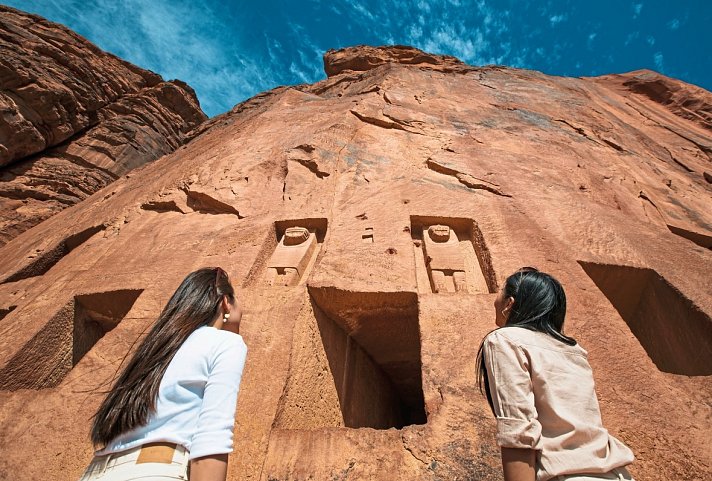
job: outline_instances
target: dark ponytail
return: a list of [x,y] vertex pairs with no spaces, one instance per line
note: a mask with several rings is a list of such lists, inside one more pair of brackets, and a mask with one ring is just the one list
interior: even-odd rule
[[90,438],[96,447],[104,446],[120,435],[146,424],[150,416],[155,410],[160,383],[170,362],[180,347],[190,334],[198,328],[209,324],[218,314],[223,295],[234,301],[234,291],[226,272],[219,268],[203,268],[191,273],[186,277],[167,303],[151,330],[144,338],[95,414]]
[[[523,267],[508,277],[503,288],[505,300],[510,297],[514,299],[506,324],[503,328],[517,327],[544,333],[567,345],[575,345],[576,341],[562,333],[566,312],[566,297],[562,286],[554,277],[531,267]],[[491,408],[494,408],[489,390],[487,373],[484,360],[483,340],[478,349],[477,358],[478,386],[481,392],[485,393]]]

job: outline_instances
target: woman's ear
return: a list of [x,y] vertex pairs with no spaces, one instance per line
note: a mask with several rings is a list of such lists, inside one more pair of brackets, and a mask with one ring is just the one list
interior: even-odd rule
[[223,313],[229,313],[230,311],[230,303],[227,295],[223,295],[221,305]]
[[515,299],[511,296],[506,299],[504,308],[506,311],[510,311],[515,301]]

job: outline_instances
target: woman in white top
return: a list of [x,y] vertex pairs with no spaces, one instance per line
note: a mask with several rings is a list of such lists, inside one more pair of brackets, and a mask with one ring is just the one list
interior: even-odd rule
[[80,481],[98,480],[107,481],[188,479],[189,473],[191,481],[226,481],[228,453],[232,452],[234,417],[239,386],[246,358],[247,348],[238,332],[242,314],[226,272],[220,268],[203,268],[188,275],[170,299],[153,326],[134,353],[95,415],[91,435],[94,445],[100,447]]
[[560,283],[551,276],[532,268],[522,268],[507,279],[494,303],[498,328],[486,336],[480,347],[477,358],[479,386],[485,393],[497,421],[497,442],[501,448],[504,481],[591,480],[632,480],[625,467],[633,461],[633,453],[603,427],[591,369],[587,359],[587,352],[572,339],[562,333],[566,309],[566,298]]

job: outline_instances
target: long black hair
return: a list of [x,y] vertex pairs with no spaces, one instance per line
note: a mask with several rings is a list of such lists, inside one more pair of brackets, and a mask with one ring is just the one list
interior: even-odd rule
[[[544,333],[567,345],[575,345],[576,341],[562,333],[566,312],[566,296],[560,283],[552,276],[531,267],[523,267],[508,277],[503,288],[504,299],[513,298],[514,302],[504,328],[516,327]],[[490,407],[494,410],[491,394],[489,388],[483,349],[484,338],[478,349],[477,358],[478,386],[481,392],[485,392]]]
[[198,328],[208,324],[217,317],[223,297],[227,296],[234,303],[234,290],[225,271],[218,267],[200,269],[191,273],[186,277],[167,303],[151,330],[145,337],[129,361],[111,390],[101,404],[94,418],[91,434],[91,439],[95,446],[104,446],[121,434],[146,424],[150,416],[155,410],[160,383],[170,362],[180,347],[190,334]]

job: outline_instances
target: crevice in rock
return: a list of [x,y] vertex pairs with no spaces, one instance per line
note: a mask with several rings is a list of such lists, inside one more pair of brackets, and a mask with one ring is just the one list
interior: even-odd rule
[[204,192],[196,191],[189,188],[182,188],[187,197],[187,203],[188,207],[197,212],[216,215],[221,214],[229,214],[236,215],[240,219],[244,218],[235,207],[219,200],[212,196]]
[[640,191],[638,197],[643,200],[646,201],[655,208],[658,213],[662,216],[662,214],[657,206],[647,195],[644,191]]
[[626,149],[612,140],[598,136],[597,135],[597,139],[590,136],[586,132],[583,128],[577,127],[569,122],[565,120],[561,119],[555,119],[556,122],[562,123],[566,125],[572,129],[577,133],[587,139],[599,145],[603,146],[605,145],[610,147],[619,152],[629,153]]
[[667,225],[668,228],[672,233],[691,241],[698,245],[707,249],[712,249],[712,235],[693,231],[676,226],[668,224]]
[[645,208],[645,203],[647,203],[653,207],[657,213],[660,219],[664,220],[665,218],[661,211],[653,201],[647,195],[644,191],[640,191],[638,197],[638,198],[642,199],[643,203],[643,210],[646,216],[650,221],[655,222],[648,214],[647,210]]
[[174,200],[161,201],[159,200],[154,200],[143,203],[140,209],[162,213],[169,212],[177,212],[183,214],[187,213],[180,208]]
[[693,139],[688,136],[681,133],[677,130],[670,127],[666,125],[660,125],[669,131],[686,140],[694,145],[702,152],[707,155],[708,159],[712,159],[711,154],[712,156],[712,146],[710,145],[703,144]]
[[574,125],[565,120],[561,119],[555,119],[554,121],[562,123],[566,125],[572,129],[580,135],[588,140],[593,142],[599,145],[603,145],[595,139],[591,137],[587,134],[583,128],[574,126]]
[[482,81],[485,80],[485,73],[482,71],[478,71],[478,80],[479,84],[487,88],[496,90],[497,88]]
[[353,109],[349,111],[360,120],[365,123],[386,129],[390,129],[399,130],[415,134],[424,135],[420,132],[408,129],[399,119],[395,119],[384,114],[382,119],[363,114]]
[[324,93],[336,86],[342,83],[346,82],[349,87],[362,79],[364,75],[362,73],[357,75],[345,75],[337,77],[334,77],[332,82],[332,78],[328,78],[322,82],[316,84],[311,88],[307,88],[307,92],[317,95]]
[[15,186],[11,189],[7,189],[0,187],[0,196],[10,199],[20,200],[29,199],[34,199],[40,201],[52,200],[68,206],[76,204],[77,199],[59,195],[51,195],[45,192],[22,188],[21,186]]
[[602,141],[609,146],[620,152],[627,152],[627,150],[623,148],[623,147],[612,141],[608,139],[602,138],[601,139]]
[[402,445],[405,450],[417,461],[425,465],[429,465],[430,463],[422,459],[416,455],[414,451],[408,444],[405,438],[403,433],[401,433],[401,437],[400,435]]
[[461,183],[467,187],[474,190],[484,190],[499,196],[510,198],[513,196],[503,192],[493,183],[453,169],[449,168],[430,159],[429,158],[426,162],[427,167],[437,173],[454,177]]
[[373,125],[386,129],[393,129],[407,131],[403,126],[394,122],[383,119],[379,119],[374,117],[364,115],[352,109],[350,112],[360,120],[365,123]]
[[326,172],[320,170],[318,164],[314,160],[310,159],[297,158],[295,159],[291,159],[306,167],[319,178],[322,179],[330,175],[330,173]]
[[313,173],[320,179],[328,177],[331,173],[321,170],[317,161],[312,156],[315,151],[315,147],[309,144],[303,144],[291,149],[288,153],[288,159],[296,162],[310,170]]
[[416,134],[420,135],[424,135],[423,133],[416,130],[409,130],[404,127],[410,127],[417,128],[425,124],[420,121],[405,121],[397,118],[383,111],[383,116],[390,120],[395,124],[403,126],[406,131]]
[[654,124],[665,129],[691,143],[697,147],[700,151],[706,155],[708,159],[712,159],[712,146],[708,145],[701,144],[698,142],[681,133],[677,130],[666,125],[661,124],[659,121],[653,118],[645,113],[640,109],[634,105],[628,102],[625,104],[632,108],[636,111],[643,117]]
[[17,308],[17,306],[15,305],[11,305],[5,308],[0,308],[0,321],[1,321],[9,314]]
[[105,225],[99,225],[88,228],[69,236],[61,241],[53,247],[39,254],[32,262],[13,274],[0,281],[0,284],[17,281],[28,278],[42,275],[47,272],[63,258],[75,249],[87,241],[97,233],[105,229]]
[[695,171],[677,159],[667,147],[663,146],[664,149],[666,150],[670,157],[670,159],[680,166],[686,171],[689,173],[694,173]]

